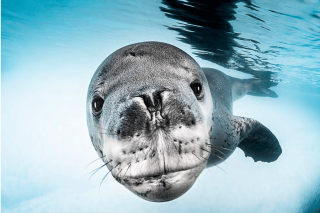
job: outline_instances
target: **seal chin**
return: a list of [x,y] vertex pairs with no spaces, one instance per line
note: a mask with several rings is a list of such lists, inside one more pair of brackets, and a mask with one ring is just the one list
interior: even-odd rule
[[143,177],[139,178],[117,179],[117,180],[132,192],[142,198],[149,201],[156,202],[164,202],[173,200],[179,197],[189,190],[205,167],[207,162],[205,161],[193,168],[187,170],[171,172],[169,173],[156,176]]

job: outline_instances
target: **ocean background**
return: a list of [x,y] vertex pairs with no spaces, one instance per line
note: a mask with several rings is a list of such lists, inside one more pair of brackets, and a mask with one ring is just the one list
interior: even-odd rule
[[[265,212],[320,213],[320,0],[293,0],[275,1],[259,0],[229,1],[179,0],[117,0],[94,0],[90,1],[76,0],[2,0],[1,5],[1,193],[1,209],[3,213],[110,212],[238,212],[250,213]],[[203,67],[217,68],[229,75],[240,78],[260,78],[279,83],[273,89],[280,97],[273,98],[246,96],[234,103],[234,114],[255,119],[270,129],[280,142],[283,152],[277,161],[270,163],[254,162],[252,158],[246,158],[242,150],[238,149],[220,166],[227,172],[214,168],[204,170],[192,188],[180,198],[166,203],[154,203],[143,200],[126,189],[110,176],[106,178],[99,191],[100,182],[108,169],[102,169],[88,181],[90,175],[85,175],[103,163],[98,161],[86,167],[98,157],[91,143],[86,124],[86,96],[90,80],[97,67],[109,54],[126,45],[145,41],[160,41],[174,45],[188,53]]]

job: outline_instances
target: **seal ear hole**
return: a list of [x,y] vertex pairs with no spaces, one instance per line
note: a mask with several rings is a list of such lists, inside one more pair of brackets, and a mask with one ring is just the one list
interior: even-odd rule
[[94,113],[97,113],[101,112],[102,108],[103,108],[104,100],[100,97],[95,97],[92,102],[92,109]]

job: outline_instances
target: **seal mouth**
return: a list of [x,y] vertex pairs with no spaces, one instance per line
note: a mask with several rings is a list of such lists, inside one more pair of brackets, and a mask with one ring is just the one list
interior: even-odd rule
[[128,181],[137,182],[137,183],[142,181],[153,181],[162,179],[163,177],[167,177],[171,175],[172,174],[185,171],[196,168],[202,165],[207,163],[207,159],[205,157],[204,160],[198,164],[185,168],[172,171],[168,172],[165,172],[154,175],[145,175],[133,177],[127,176],[122,178],[118,176],[114,176],[114,177],[118,182],[122,184],[126,184]]
[[171,130],[169,133],[162,130],[154,131],[151,138],[146,134],[142,134],[138,136],[123,140],[108,138],[108,144],[104,151],[109,161],[112,159],[112,164],[107,165],[113,176],[119,183],[123,185],[135,194],[144,199],[155,202],[161,202],[173,200],[180,196],[190,189],[207,164],[210,152],[207,148],[207,144],[209,140],[208,131],[204,124],[199,124],[191,128],[180,125],[176,128]]
[[142,198],[149,201],[156,202],[163,202],[170,201],[179,197],[189,190],[205,167],[207,163],[207,159],[200,162],[200,163],[188,168],[183,169],[160,174],[156,175],[152,175],[139,177],[125,177],[123,178],[119,177],[115,177],[116,180],[127,188],[132,192]]

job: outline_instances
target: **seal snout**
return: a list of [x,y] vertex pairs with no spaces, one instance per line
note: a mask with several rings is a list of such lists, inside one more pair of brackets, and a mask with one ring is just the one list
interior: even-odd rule
[[191,127],[197,125],[199,117],[199,111],[190,107],[190,104],[186,104],[183,99],[178,99],[173,91],[160,89],[158,90],[150,90],[138,95],[132,95],[130,99],[127,100],[124,107],[117,109],[117,113],[119,117],[115,117],[119,122],[114,126],[112,131],[122,139],[137,134],[145,134],[151,137],[158,130],[162,130],[168,133],[176,128],[181,128],[181,126]]

